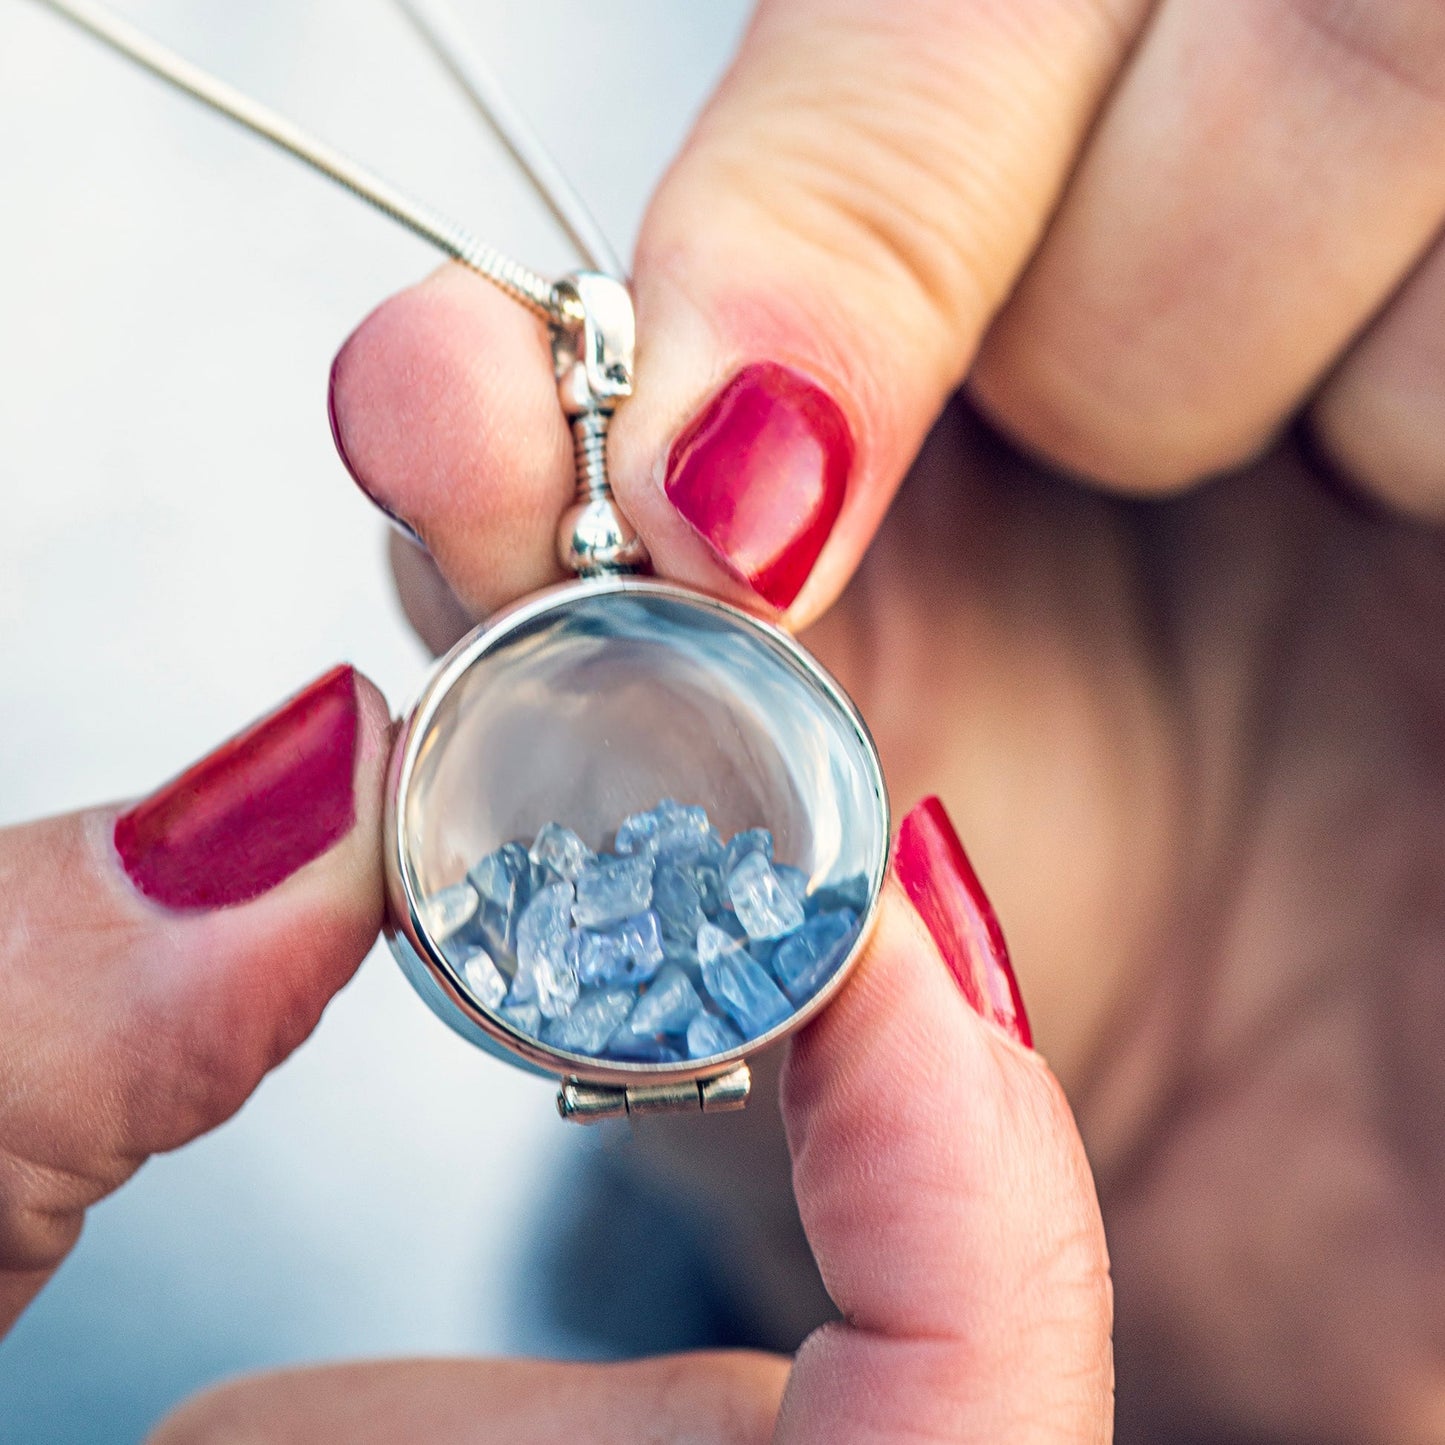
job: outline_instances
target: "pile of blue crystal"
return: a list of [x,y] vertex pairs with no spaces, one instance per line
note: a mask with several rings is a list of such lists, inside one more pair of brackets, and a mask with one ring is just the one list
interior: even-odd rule
[[766,1033],[787,1018],[831,977],[853,946],[870,893],[866,877],[813,888],[803,871],[774,860],[772,835],[760,827],[723,839],[703,808],[667,800],[620,823],[610,851],[595,852],[569,828],[549,821],[530,844],[510,841],[478,861],[464,880],[433,895],[422,908],[423,923],[478,1003],[533,1040],[570,1053],[629,1062],[663,1063],[709,1058]]

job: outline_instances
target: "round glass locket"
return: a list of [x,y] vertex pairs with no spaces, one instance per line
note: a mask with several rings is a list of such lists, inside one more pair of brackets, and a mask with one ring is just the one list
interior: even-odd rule
[[440,664],[405,723],[393,756],[385,826],[390,945],[415,987],[445,1022],[480,1047],[562,1081],[559,1109],[579,1119],[658,1108],[738,1108],[747,1096],[746,1056],[795,1031],[831,999],[859,953],[873,922],[889,855],[889,811],[877,750],[854,706],[827,673],[783,631],[723,602],[653,579],[618,574],[564,584],[520,602],[462,640]]

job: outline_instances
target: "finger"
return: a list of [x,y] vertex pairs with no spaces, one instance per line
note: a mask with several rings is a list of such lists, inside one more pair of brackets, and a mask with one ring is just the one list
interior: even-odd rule
[[739,1353],[672,1357],[608,1366],[515,1361],[411,1361],[337,1366],[262,1376],[229,1384],[189,1402],[151,1437],[150,1445],[217,1445],[224,1441],[265,1441],[269,1445],[310,1445],[337,1440],[352,1445],[387,1445],[412,1440],[447,1445],[505,1442],[509,1445],[635,1445],[641,1441],[696,1441],[714,1445],[762,1445],[770,1439],[787,1365],[775,1357]]
[[[841,590],[942,401],[964,373],[982,331],[1019,273],[1149,0],[1034,0],[1012,5],[912,0],[882,7],[864,0],[763,0],[732,70],[655,197],[643,226],[634,272],[639,326],[636,396],[619,411],[610,448],[616,489],[663,573],[804,624]],[[476,280],[451,271],[381,308],[347,345],[334,373],[333,410],[342,449],[370,492],[417,527],[463,601],[478,611],[555,577],[552,528],[570,490],[567,452],[540,333]]]
[[1348,356],[1314,403],[1311,420],[1316,436],[1345,473],[1389,503],[1430,521],[1445,521],[1445,440],[1440,423],[1445,413],[1445,242],[1441,242]]
[[987,410],[1026,444],[1077,472],[1132,490],[1156,492],[1238,464],[1262,448],[1300,405],[1420,256],[1445,215],[1445,11],[1426,0],[1351,5],[1328,0],[1218,5],[1202,0],[1169,0],[1157,14],[1104,115],[1042,247],[980,354],[973,385]]
[[478,616],[562,576],[554,548],[558,521],[573,494],[570,439],[558,401],[548,346],[539,322],[475,275],[452,263],[371,313],[341,348],[331,368],[328,408],[339,456],[362,491],[424,544],[465,609]]
[[797,1357],[781,1412],[779,1442],[935,1440],[1107,1441],[1112,1438],[1111,1304],[1105,1244],[1091,1177],[1067,1103],[1042,1060],[1022,1044],[1028,1033],[998,928],[940,805],[931,800],[909,814],[900,831],[893,884],[876,941],[854,982],[797,1044],[785,1069],[783,1098],[800,1211],[823,1278],[844,1319],[810,1336]]
[[379,693],[347,667],[328,675],[148,798],[121,811],[107,807],[0,832],[5,921],[0,939],[0,1327],[9,1324],[72,1245],[87,1207],[126,1179],[150,1154],[176,1147],[229,1117],[268,1071],[301,1042],[372,944],[380,924],[379,812],[388,737],[388,715]]
[[437,656],[446,651],[472,626],[473,619],[448,585],[432,557],[422,547],[394,532],[388,540],[390,560],[397,594],[407,619],[424,644]]

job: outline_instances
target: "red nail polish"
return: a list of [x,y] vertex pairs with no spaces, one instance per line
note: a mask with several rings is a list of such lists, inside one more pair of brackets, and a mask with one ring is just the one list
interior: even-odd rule
[[775,363],[749,365],[732,378],[675,442],[668,461],[664,488],[673,504],[731,571],[776,608],[786,608],[796,598],[812,569],[841,510],[854,455],[854,440],[843,412],[827,393],[800,373]]
[[969,1004],[985,1019],[992,1021],[1024,1045],[1032,1047],[1032,1032],[999,923],[940,800],[935,797],[924,800],[904,818],[899,833],[892,868],[928,929]]
[[376,496],[353,464],[346,447],[343,432],[339,424],[336,406],[336,387],[338,371],[347,348],[344,344],[333,361],[329,374],[327,404],[328,420],[338,456],[353,482],[366,498],[400,533],[419,546],[425,545],[417,532],[410,524]]
[[253,900],[326,851],[350,830],[355,818],[353,779],[358,727],[358,703],[354,670],[345,665],[326,674],[275,712],[256,723],[117,819],[113,838],[124,869],[140,893],[169,908],[179,910],[214,909]]

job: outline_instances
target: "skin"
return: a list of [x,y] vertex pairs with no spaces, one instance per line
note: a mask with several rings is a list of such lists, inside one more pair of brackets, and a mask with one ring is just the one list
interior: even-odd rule
[[[786,621],[809,634],[875,723],[899,801],[936,788],[959,818],[1013,937],[1040,1042],[1076,1102],[1099,1180],[1120,1283],[1121,1439],[1430,1442],[1445,1438],[1440,1379],[1437,959],[1444,923],[1438,865],[1442,458],[1439,231],[1445,218],[1445,21],[1436,3],[1147,0],[764,0],[735,65],[652,204],[636,257],[638,395],[618,417],[611,456],[618,492],[664,574],[754,605],[667,503],[660,477],[670,440],[741,363],[776,359],[820,380],[851,419],[859,454],[841,520]],[[690,1399],[714,1438],[1108,1439],[1107,1290],[1087,1171],[1047,1071],[963,1010],[913,916],[897,898],[865,973],[790,1056],[783,1087],[799,1204],[821,1271],[847,1322],[813,1337],[795,1362],[695,1359],[607,1372],[478,1363],[383,1366],[244,1383],[189,1407],[162,1439],[395,1437],[425,1419],[438,1439],[646,1438],[670,1403]],[[102,899],[86,935],[124,1007],[105,1025],[32,991],[19,957],[67,955],[19,910],[4,977],[28,1026],[10,1051],[0,1137],[9,1307],[18,1308],[63,1254],[85,1206],[145,1156],[220,1120],[312,1022],[375,923],[365,828],[271,895],[144,962],[173,924],[135,918],[94,842],[102,823],[69,820],[6,843],[13,897],[68,866]],[[337,361],[335,404],[350,462],[378,500],[418,529],[436,565],[410,557],[407,606],[431,640],[556,576],[550,532],[569,492],[568,456],[540,332],[472,278],[450,269],[374,314]],[[268,934],[236,924],[309,880],[338,928],[314,979],[264,973]],[[255,999],[267,1004],[241,1045],[208,1019],[212,999]],[[128,1004],[140,995],[147,1029],[198,1070],[139,1061]],[[208,956],[220,940],[222,990],[198,1002],[176,960]],[[1043,466],[1024,461],[949,397],[966,381],[973,405]]]
[[[962,818],[1014,942],[1040,1040],[1075,1104],[1099,1182],[1119,1293],[1120,1440],[1429,1441],[1441,1439],[1441,1172],[1436,1121],[1444,1079],[1434,1033],[1445,894],[1436,826],[1445,774],[1437,730],[1445,677],[1434,633],[1445,613],[1441,538],[1428,529],[1358,504],[1290,447],[1212,488],[1159,507],[1086,496],[1021,462],[961,411],[946,419],[859,578],[826,625],[826,648],[882,727],[895,792],[908,797],[930,776]],[[863,640],[903,666],[884,675],[861,663]],[[941,679],[936,648],[958,661]],[[929,628],[933,649],[905,644]]]
[[[355,769],[356,823],[331,849],[249,905],[210,912],[169,913],[138,894],[123,872],[112,842],[117,808],[107,806],[0,831],[0,881],[6,902],[0,929],[0,1172],[0,1329],[7,1329],[63,1260],[81,1230],[85,1209],[128,1179],[151,1154],[174,1149],[232,1116],[264,1076],[308,1036],[330,998],[349,978],[375,939],[381,912],[379,849],[381,786],[391,734],[386,707],[374,686],[358,682],[359,724]],[[57,879],[63,880],[67,907],[61,920],[54,907]],[[291,946],[297,935],[311,940],[304,952]]]

